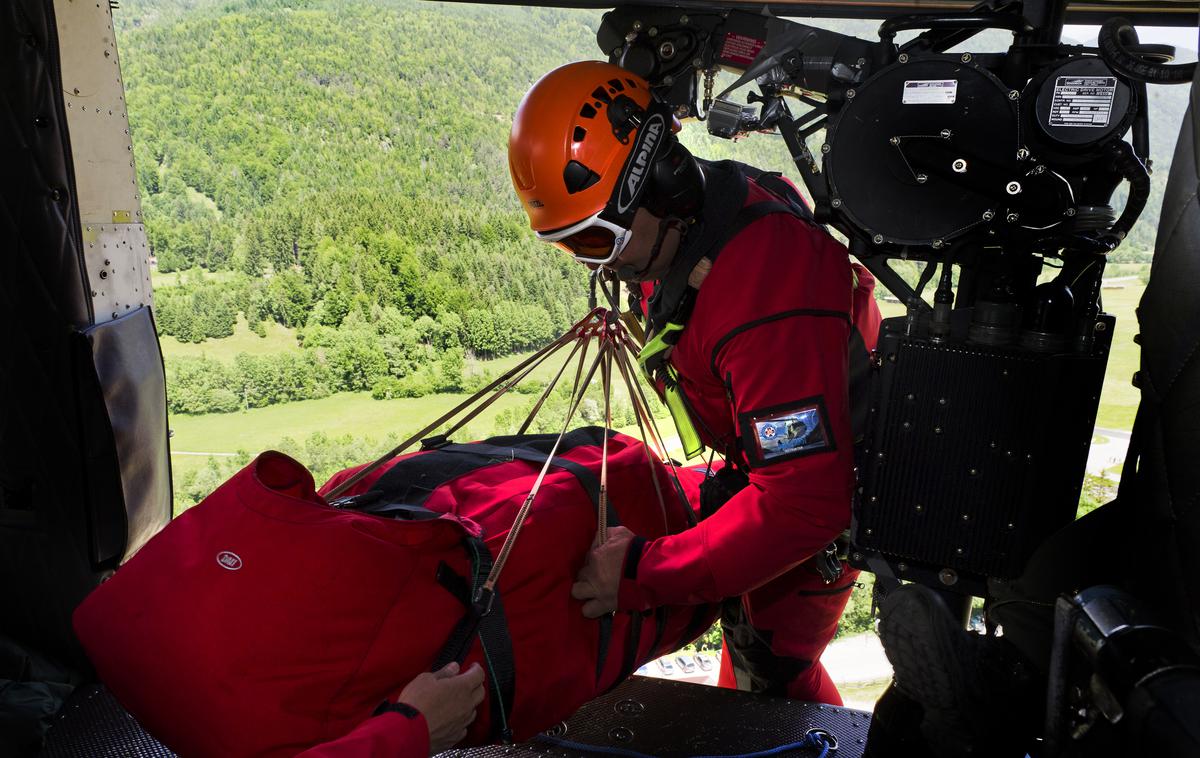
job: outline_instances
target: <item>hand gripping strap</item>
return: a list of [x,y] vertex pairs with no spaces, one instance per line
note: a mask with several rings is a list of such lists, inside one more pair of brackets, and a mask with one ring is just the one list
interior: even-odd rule
[[490,706],[494,737],[505,742],[511,741],[511,731],[508,724],[515,688],[515,661],[512,648],[512,643],[499,591],[491,594],[484,600],[479,591],[492,567],[492,556],[482,541],[475,537],[466,537],[463,544],[471,558],[470,595],[462,595],[468,584],[444,563],[438,569],[438,582],[467,606],[467,611],[452,631],[435,660],[432,670],[436,671],[452,662],[462,663],[471,649],[474,639],[478,636],[484,656],[488,684],[491,690]]

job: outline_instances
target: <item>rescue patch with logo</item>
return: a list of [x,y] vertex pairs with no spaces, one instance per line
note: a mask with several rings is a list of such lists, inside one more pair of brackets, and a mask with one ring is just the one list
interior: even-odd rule
[[748,412],[739,415],[739,425],[744,449],[751,467],[766,465],[819,452],[836,450],[835,444],[830,427],[823,397],[817,396],[786,404]]

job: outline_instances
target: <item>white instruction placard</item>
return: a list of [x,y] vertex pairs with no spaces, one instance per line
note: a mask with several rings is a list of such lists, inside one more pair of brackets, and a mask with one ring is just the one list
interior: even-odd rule
[[1108,126],[1111,117],[1113,101],[1117,86],[1117,80],[1113,77],[1060,76],[1056,80],[1048,124],[1053,127],[1093,127],[1100,128]]
[[956,100],[958,80],[906,80],[904,84],[902,99],[902,104],[954,104]]

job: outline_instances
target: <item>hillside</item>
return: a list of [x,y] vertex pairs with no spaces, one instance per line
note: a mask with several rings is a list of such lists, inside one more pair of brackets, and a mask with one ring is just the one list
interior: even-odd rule
[[[334,392],[370,390],[379,397],[413,397],[461,388],[463,358],[503,356],[543,344],[582,312],[586,273],[566,256],[533,240],[509,183],[504,150],[514,107],[536,76],[566,61],[596,56],[594,34],[601,12],[381,0],[129,0],[116,14],[146,224],[158,266],[157,306],[160,330],[188,344],[233,337],[242,346],[259,334],[266,353],[293,339],[288,355],[238,359],[232,367],[181,350],[168,357],[174,412],[203,413],[325,397]],[[1173,137],[1187,96],[1183,88],[1151,88],[1155,181],[1151,204],[1117,259],[1150,250]],[[736,143],[710,138],[699,124],[688,124],[683,137],[699,154],[788,169],[791,163],[778,136],[756,135]],[[843,32],[871,36],[874,22],[822,21]],[[999,49],[1007,42],[999,33],[972,41],[976,49]]]

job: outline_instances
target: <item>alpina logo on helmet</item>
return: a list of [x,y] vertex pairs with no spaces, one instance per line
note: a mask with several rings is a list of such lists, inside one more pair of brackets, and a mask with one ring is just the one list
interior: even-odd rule
[[665,118],[660,114],[656,113],[648,119],[640,129],[633,159],[629,163],[621,183],[617,206],[617,212],[622,214],[629,210],[638,197],[645,180],[650,163],[666,127]]

